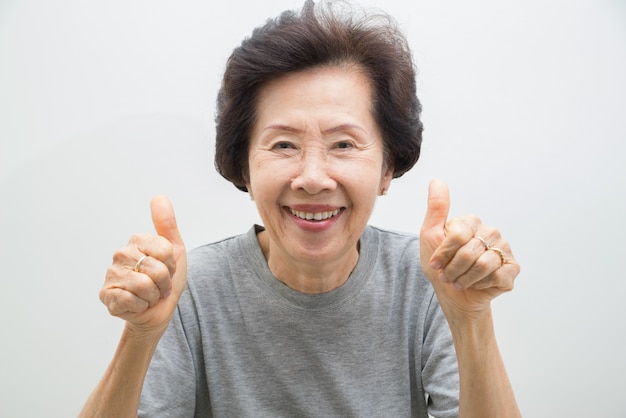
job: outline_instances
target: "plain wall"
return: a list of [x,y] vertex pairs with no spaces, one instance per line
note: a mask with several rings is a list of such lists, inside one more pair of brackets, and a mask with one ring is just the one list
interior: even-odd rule
[[[142,0],[79,1],[7,0],[0,2],[0,417],[75,416],[103,372],[115,349],[123,321],[110,317],[97,296],[112,254],[133,232],[151,232],[148,200],[159,192],[171,196],[181,229],[189,248],[246,231],[258,218],[252,201],[216,174],[213,164],[215,98],[226,59],[233,48],[258,25],[283,10],[301,6],[302,1],[280,0],[230,2]],[[523,267],[514,291],[494,301],[498,340],[525,417],[625,417],[626,279],[623,271],[626,229],[626,3],[619,0],[518,1],[388,0],[361,4],[380,7],[397,18],[410,40],[419,71],[418,92],[424,107],[425,136],[421,160],[413,171],[393,182],[388,196],[379,199],[371,224],[418,233],[426,206],[426,184],[435,176],[449,181],[453,215],[476,213],[488,224],[499,227]]]

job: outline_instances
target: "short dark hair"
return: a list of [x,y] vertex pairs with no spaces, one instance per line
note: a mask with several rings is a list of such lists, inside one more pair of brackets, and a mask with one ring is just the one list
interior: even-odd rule
[[386,161],[394,170],[393,177],[399,177],[412,168],[419,158],[423,127],[420,117],[421,105],[416,94],[416,75],[411,53],[404,35],[390,16],[381,13],[369,15],[343,1],[322,1],[316,5],[313,0],[307,0],[300,12],[287,11],[259,27],[234,50],[228,60],[217,100],[215,164],[218,172],[241,190],[246,191],[249,175],[248,158],[249,136],[257,117],[256,106],[260,89],[269,82],[287,74],[328,65],[355,64],[370,78],[373,88],[372,106],[374,116],[383,138]]

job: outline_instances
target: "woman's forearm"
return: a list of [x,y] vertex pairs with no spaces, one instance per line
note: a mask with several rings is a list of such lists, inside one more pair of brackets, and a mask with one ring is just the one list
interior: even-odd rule
[[90,396],[80,414],[79,418],[108,417],[129,417],[136,416],[144,380],[151,360],[162,333],[140,335],[126,325],[114,356],[103,377]]
[[459,414],[460,418],[487,417],[505,418],[510,417],[521,417],[510,382],[496,341],[491,312],[489,309],[482,317],[459,321],[449,320],[458,360],[460,381],[460,397]]

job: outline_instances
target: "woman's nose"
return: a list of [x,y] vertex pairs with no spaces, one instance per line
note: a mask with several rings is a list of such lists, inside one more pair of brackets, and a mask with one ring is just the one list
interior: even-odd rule
[[307,152],[302,156],[298,171],[291,184],[292,189],[297,190],[303,190],[310,194],[316,194],[328,190],[332,190],[336,188],[336,182],[331,175],[326,157],[323,153],[319,152]]

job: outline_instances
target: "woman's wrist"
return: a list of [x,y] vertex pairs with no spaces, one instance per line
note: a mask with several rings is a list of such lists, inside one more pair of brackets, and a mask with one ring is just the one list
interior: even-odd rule
[[128,342],[139,345],[154,346],[157,344],[167,329],[167,324],[161,327],[155,328],[148,328],[139,326],[126,322],[122,335],[122,339]]
[[454,312],[450,309],[443,308],[455,343],[476,342],[482,341],[484,343],[486,339],[495,339],[495,332],[493,324],[493,319],[492,310],[490,306],[485,309],[480,311],[462,312]]

